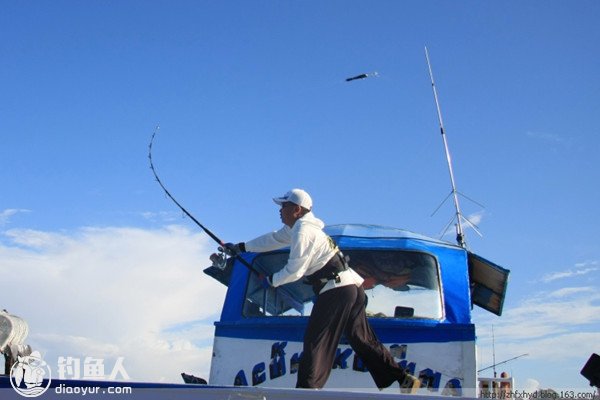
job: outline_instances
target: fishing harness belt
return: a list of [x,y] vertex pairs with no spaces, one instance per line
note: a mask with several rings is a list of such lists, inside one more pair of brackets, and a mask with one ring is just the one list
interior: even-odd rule
[[339,274],[349,268],[348,263],[342,252],[338,250],[334,256],[318,271],[304,278],[304,283],[312,285],[314,293],[318,295],[322,288],[326,285],[328,281],[333,280],[339,283],[340,279]]

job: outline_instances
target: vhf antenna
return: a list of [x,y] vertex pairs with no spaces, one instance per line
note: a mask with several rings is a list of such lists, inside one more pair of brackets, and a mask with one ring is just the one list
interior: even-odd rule
[[434,96],[440,128],[445,150],[451,184],[451,192],[448,196],[452,195],[456,212],[455,216],[450,222],[450,223],[456,218],[456,241],[461,247],[466,248],[466,244],[465,235],[463,229],[462,222],[466,222],[468,224],[479,234],[480,234],[476,227],[467,219],[462,214],[460,208],[458,196],[459,193],[456,188],[456,187],[451,158],[442,118],[437,92],[434,80],[427,47],[425,47],[425,53]]

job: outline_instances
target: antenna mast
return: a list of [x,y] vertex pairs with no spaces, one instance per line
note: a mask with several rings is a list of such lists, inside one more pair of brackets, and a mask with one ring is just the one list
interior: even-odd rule
[[456,213],[456,241],[461,247],[466,248],[466,244],[465,237],[462,225],[462,221],[463,219],[469,222],[462,215],[460,208],[453,170],[452,163],[447,140],[443,123],[437,92],[435,85],[427,47],[425,47],[425,53],[434,96],[440,128],[441,133],[444,145],[452,189],[451,194],[453,197]]
[[496,368],[495,368],[497,364],[496,363],[495,344],[494,326],[492,324],[492,339],[493,357],[493,377],[495,378],[497,377]]

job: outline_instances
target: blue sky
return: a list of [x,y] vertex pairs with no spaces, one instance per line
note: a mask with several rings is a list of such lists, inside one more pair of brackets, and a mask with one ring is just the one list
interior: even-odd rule
[[[530,352],[529,356],[506,365],[521,387],[588,387],[578,372],[600,341],[600,252],[598,237],[600,189],[598,107],[600,99],[598,1],[508,1],[504,2],[440,1],[256,1],[252,2],[164,1],[85,1],[23,2],[2,0],[0,18],[0,180],[3,188],[0,202],[1,306],[29,320],[32,340],[52,354],[94,349],[127,355],[134,365],[135,354],[150,349],[167,360],[176,351],[191,369],[210,352],[211,321],[218,316],[219,304],[205,304],[206,292],[221,297],[224,292],[200,273],[214,245],[166,199],[148,169],[147,146],[154,127],[160,123],[153,156],[160,176],[177,199],[225,241],[244,240],[279,226],[278,211],[269,199],[293,187],[305,187],[314,197],[316,214],[328,223],[360,222],[395,226],[437,237],[453,215],[449,201],[431,218],[431,214],[451,190],[424,55],[425,44],[429,49],[459,190],[486,207],[462,199],[463,212],[478,222],[484,237],[466,231],[470,249],[513,271],[503,318],[476,311],[482,367],[491,364],[491,325],[495,332],[497,361]],[[46,296],[44,302],[81,316],[94,309],[99,325],[80,320],[58,325],[31,295],[17,288],[26,284]],[[198,279],[184,291],[166,291],[153,276],[168,280],[175,289],[187,275]],[[117,324],[138,341],[133,346],[106,325]],[[377,71],[378,77],[346,84],[346,77]],[[136,372],[143,377],[155,378],[140,359]],[[116,314],[125,300],[136,316]],[[91,281],[106,284],[110,289],[89,291]],[[176,370],[159,378],[178,381]],[[149,305],[162,312],[143,313]]]

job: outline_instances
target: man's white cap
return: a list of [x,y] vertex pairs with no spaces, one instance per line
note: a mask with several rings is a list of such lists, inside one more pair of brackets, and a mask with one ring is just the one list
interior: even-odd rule
[[288,191],[284,196],[280,197],[273,198],[273,200],[276,204],[281,205],[285,202],[291,202],[309,210],[313,209],[312,208],[312,200],[309,194],[305,191],[301,189],[295,189]]

